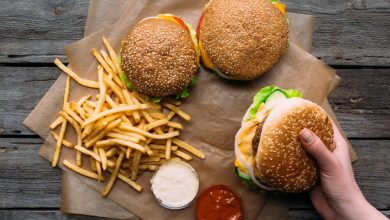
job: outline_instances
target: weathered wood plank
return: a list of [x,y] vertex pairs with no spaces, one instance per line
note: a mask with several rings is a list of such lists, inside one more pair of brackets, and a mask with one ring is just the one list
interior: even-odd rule
[[353,0],[342,1],[334,0],[321,0],[317,1],[303,0],[284,0],[283,2],[287,4],[288,9],[294,12],[313,14],[316,18],[312,52],[316,56],[324,60],[326,63],[334,65],[355,65],[378,66],[389,66],[390,62],[390,51],[388,46],[390,42],[390,29],[384,27],[390,27],[390,20],[385,18],[389,15],[390,1],[365,0],[367,1]]
[[42,67],[36,68],[30,67],[24,68],[0,67],[0,124],[0,133],[5,134],[34,134],[26,128],[22,123],[24,119],[47,91],[57,78],[59,76],[59,72],[56,68],[50,67]]
[[329,98],[329,100],[340,122],[342,127],[346,130],[348,137],[390,137],[390,99],[389,95],[390,87],[390,69],[340,69],[336,71],[342,79],[340,86],[333,92]]
[[[41,144],[41,140],[37,138],[0,138],[0,198],[5,198],[0,200],[0,209],[13,208],[55,208],[59,206],[60,186],[60,171],[57,169],[52,169],[49,163],[40,157],[37,152]],[[390,155],[390,140],[351,140],[352,144],[355,148],[360,158],[354,165],[355,173],[358,183],[361,187],[367,199],[376,207],[382,209],[390,208],[390,173],[388,169],[390,162],[388,155]],[[292,196],[292,208],[311,208],[310,202],[305,195]]]
[[38,154],[38,150],[43,140],[37,138],[19,139],[0,138],[0,207],[1,208],[17,208],[21,207],[36,208],[56,208],[59,206],[60,196],[61,173],[59,169],[52,169],[49,162],[42,158]]
[[75,215],[71,215],[63,213],[58,210],[0,210],[0,219],[9,220],[33,220],[37,219],[54,220],[109,220],[106,218],[101,218],[89,216]]
[[[390,96],[387,94],[390,89],[390,69],[341,69],[337,71],[343,79],[342,85],[330,96],[330,101],[341,124],[349,137],[365,137],[390,138]],[[59,72],[56,67],[0,67],[0,135],[29,135],[34,134],[21,123],[42,97],[58,76]]]
[[[290,210],[288,219],[291,220],[320,220],[322,219],[315,210]],[[386,210],[387,211],[381,211],[386,217],[390,218],[390,211]]]
[[8,0],[0,2],[0,52],[0,62],[51,62],[56,56],[63,56],[63,47],[67,44],[76,40],[82,38],[89,4],[89,0],[77,1],[64,1],[60,0],[52,1],[46,1],[42,0],[38,1],[17,1]]
[[[285,0],[289,11],[316,15],[316,25],[314,37],[313,53],[331,65],[347,65],[390,66],[390,29],[384,27],[390,27],[388,16],[390,5],[390,1],[383,1],[369,0],[365,1],[353,0],[344,1],[328,0],[309,1],[305,0]],[[17,62],[51,62],[57,56],[63,57],[63,46],[82,37],[88,8],[88,0],[76,1],[64,1],[60,0],[48,1],[41,0],[37,1],[22,0],[18,1],[7,0],[0,3],[0,54],[0,63]]]

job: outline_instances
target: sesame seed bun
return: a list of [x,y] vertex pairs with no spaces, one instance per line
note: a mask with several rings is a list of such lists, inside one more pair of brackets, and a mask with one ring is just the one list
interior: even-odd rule
[[271,69],[274,64],[276,64],[287,48],[288,42],[288,25],[285,16],[268,0],[212,0],[206,9],[200,25],[199,39],[202,43],[205,52],[214,65],[229,78],[239,80],[253,80]]
[[306,190],[313,186],[318,178],[319,171],[315,161],[304,149],[299,140],[299,133],[303,128],[307,128],[311,130],[320,138],[330,151],[333,151],[335,147],[333,141],[333,128],[330,118],[322,108],[313,102],[300,98],[290,98],[278,104],[270,113],[264,122],[256,157],[256,164],[260,180],[266,182],[278,191],[289,192],[301,192]]
[[178,23],[164,19],[156,18],[148,18],[138,23],[129,33],[127,37],[123,40],[121,52],[122,60],[122,68],[137,91],[150,96],[162,97],[177,94],[187,87],[197,70],[197,57],[194,45],[190,34],[183,26]]

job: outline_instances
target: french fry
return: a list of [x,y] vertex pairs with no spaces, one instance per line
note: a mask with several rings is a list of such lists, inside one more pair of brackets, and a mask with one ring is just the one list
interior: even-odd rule
[[148,131],[154,128],[164,125],[168,123],[168,120],[164,118],[164,119],[157,120],[153,122],[148,124],[146,130]]
[[[70,142],[63,138],[62,140],[62,144],[67,147],[70,148],[74,148],[74,144]],[[56,141],[59,139],[59,135],[53,131],[51,131],[51,134]]]
[[171,110],[166,117],[169,121],[170,120],[174,117],[176,113],[175,112]]
[[182,130],[183,129],[183,125],[177,122],[168,121],[166,125],[169,127],[178,129]]
[[80,167],[82,166],[82,153],[78,151],[76,151],[76,165]]
[[76,103],[72,101],[70,104],[70,108],[76,112],[82,119],[83,120],[85,120],[88,116],[88,114],[84,111],[85,110],[80,107],[82,106],[80,106]]
[[111,190],[115,182],[116,178],[118,175],[119,169],[121,164],[124,157],[124,153],[120,153],[115,165],[115,167],[106,186],[104,188],[101,194],[104,197],[106,197]]
[[132,111],[136,110],[147,109],[148,107],[147,105],[141,104],[140,105],[136,105],[120,106],[116,108],[113,108],[109,110],[103,111],[99,113],[95,114],[91,117],[84,121],[84,122],[82,125],[82,127],[84,127],[89,124],[99,119],[108,115],[109,115],[121,112]]
[[144,147],[146,152],[150,157],[153,153],[153,152],[147,144],[146,143]]
[[57,57],[54,62],[57,66],[59,68],[65,73],[72,78],[78,83],[81,85],[86,86],[84,87],[95,88],[95,89],[99,88],[98,83],[94,81],[84,79],[80,77],[69,68],[64,65]]
[[115,52],[110,44],[107,40],[106,38],[102,37],[102,40],[105,46],[108,51],[112,61],[113,61],[116,69],[116,71],[119,75],[122,71],[121,68],[118,62],[118,58]]
[[63,160],[64,167],[65,166],[77,173],[79,173],[81,175],[98,180],[99,180],[99,178],[97,174],[91,171],[84,169],[73,164],[67,160]]
[[178,106],[181,105],[181,101],[179,100],[168,97],[165,97],[163,101],[166,102],[167,102],[174,105]]
[[63,108],[68,104],[69,100],[70,89],[70,85],[71,77],[68,75],[66,79],[64,94],[63,103]]
[[[171,150],[172,142],[172,138],[168,139],[167,139],[165,151],[165,157],[166,159],[170,159],[171,157]],[[172,132],[173,130],[173,128],[169,128],[169,132]]]
[[106,62],[112,70],[116,73],[116,69],[113,62],[109,56],[106,52],[107,51],[101,50],[100,49],[100,53]]
[[85,143],[86,148],[87,147],[90,147],[94,145],[95,145],[96,142],[99,141],[105,137],[107,133],[108,133],[114,128],[120,125],[121,121],[120,119],[116,119],[115,121],[111,122],[96,136],[92,138],[92,139]]
[[101,162],[102,162],[101,158],[98,153],[96,153],[85,148],[81,146],[77,146],[76,144],[75,149],[78,151],[95,159],[96,161]]
[[175,138],[171,141],[175,144],[179,147],[180,147],[186,150],[196,156],[200,158],[200,159],[204,159],[205,157],[205,155],[201,151],[190,145],[176,138]]
[[138,125],[137,127],[142,130],[145,130],[143,129],[146,122],[145,123],[145,119],[142,119]]
[[[127,104],[131,105],[138,104],[140,103],[134,103],[134,102],[129,93],[127,89],[123,89],[122,92],[127,103]],[[133,117],[136,123],[140,122],[140,115],[138,111],[133,111],[132,114]]]
[[128,141],[127,141],[120,139],[106,139],[104,140],[103,140],[96,142],[95,146],[98,148],[102,147],[106,147],[114,145],[119,145],[133,148],[134,149],[138,150],[144,153],[145,151],[144,147],[138,144]]
[[115,138],[124,140],[129,141],[136,143],[137,143],[141,140],[140,139],[130,136],[118,133],[110,132],[105,136],[112,138]]
[[59,116],[57,119],[50,124],[49,128],[52,130],[56,129],[61,123],[62,125],[63,118]]
[[71,110],[67,104],[64,108],[64,111],[75,120],[78,124],[82,124],[83,122],[83,121],[72,109]]
[[106,157],[109,158],[113,156],[118,150],[116,147],[114,147],[112,148],[107,151],[106,152]]
[[166,118],[166,115],[162,113],[156,112],[149,112],[149,115],[154,119],[162,119]]
[[98,149],[98,150],[101,160],[103,170],[106,170],[107,168],[107,158],[105,150],[101,148]]
[[94,112],[97,113],[101,112],[101,111],[103,107],[104,101],[105,103],[106,87],[104,83],[103,70],[103,69],[99,64],[98,66],[98,75],[99,89],[99,93],[100,95],[98,101],[96,105],[95,110]]
[[81,98],[80,99],[77,103],[78,106],[79,104],[80,108],[84,103],[84,102],[90,98],[91,96],[92,95],[87,95],[85,96],[84,96]]
[[191,119],[191,116],[186,113],[175,106],[169,103],[163,103],[163,106],[173,111],[185,120],[188,121],[192,120]]
[[126,159],[129,159],[132,151],[132,148],[127,148],[126,151]]
[[112,74],[113,70],[111,68],[105,60],[101,55],[96,49],[97,48],[92,48],[90,52],[91,52],[93,56],[97,59],[100,64],[105,70],[107,72]]
[[[53,157],[52,163],[52,167],[56,167],[58,162],[61,150],[62,140],[64,137],[67,125],[67,122],[65,118],[61,117],[62,121],[62,123],[60,131],[56,144]],[[67,76],[64,93],[63,104],[63,109],[67,104],[69,99],[70,87],[70,76]]]
[[139,169],[142,170],[154,171],[157,170],[158,166],[156,165],[141,164],[140,166],[139,164]]
[[90,165],[91,169],[93,172],[97,172],[96,163],[96,161],[91,157],[89,157]]
[[[101,162],[100,162],[96,160],[95,161],[95,165],[99,179],[98,181],[101,182],[99,181],[104,181],[104,177],[102,173],[102,171]],[[93,151],[96,155],[97,154],[99,153],[97,148],[95,147],[94,146]]]
[[166,133],[158,135],[150,133],[140,129],[128,124],[121,123],[118,128],[122,130],[134,132],[138,133],[146,137],[154,139],[166,139],[178,136],[179,134],[179,132],[178,131],[174,131],[169,133]]
[[65,112],[62,111],[61,110],[59,114],[69,122],[72,126],[76,132],[77,136],[77,145],[81,146],[82,142],[81,137],[81,130],[79,124]]
[[143,154],[139,151],[136,151],[132,161],[131,178],[131,179],[135,181],[137,178],[138,170],[138,166],[140,162],[141,154]]
[[56,167],[59,159],[61,148],[62,140],[64,136],[66,129],[67,124],[67,120],[63,118],[62,119],[62,123],[58,139],[57,138],[54,154],[52,161],[52,167]]
[[158,156],[155,156],[151,157],[143,157],[140,159],[140,163],[154,162],[158,162],[162,159]]
[[126,103],[126,102],[122,93],[122,91],[121,87],[120,87],[110,79],[108,78],[104,78],[104,81],[107,85],[115,94],[119,99],[121,103]]
[[177,150],[178,151],[174,151],[173,154],[175,154],[175,155],[180,157],[181,158],[182,158],[187,161],[193,160],[191,159],[193,158],[189,155],[181,151]]
[[142,141],[146,141],[147,139],[146,140],[145,136],[139,134],[134,132],[132,132],[121,130],[117,128],[114,128],[112,131],[116,133],[117,133],[133,137],[138,139]]
[[[142,190],[142,186],[141,186],[135,182],[131,180],[131,179],[120,173],[118,173],[118,178],[129,185],[129,186],[133,187],[136,191],[141,192]],[[113,172],[113,170],[111,168],[107,169],[111,172]]]
[[[165,151],[166,147],[166,145],[151,144],[149,145],[152,150],[156,150]],[[178,149],[178,147],[176,146],[171,146],[171,151],[174,151]]]
[[136,92],[133,92],[131,93],[134,98],[135,96],[135,100],[139,101],[146,104],[150,105],[152,109],[153,108],[159,110],[162,108],[161,106],[153,102],[148,101]]

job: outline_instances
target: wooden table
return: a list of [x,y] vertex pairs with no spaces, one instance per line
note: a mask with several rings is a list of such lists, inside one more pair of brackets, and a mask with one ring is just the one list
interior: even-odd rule
[[[53,64],[54,57],[65,59],[62,48],[67,44],[82,38],[88,7],[88,0],[76,1],[46,0],[26,1],[2,0],[0,4],[0,219],[80,219],[84,217],[61,214],[59,210],[61,179],[59,169],[51,169],[48,162],[41,158],[37,152],[43,141],[39,138],[21,123],[56,79],[60,72]],[[344,1],[334,0],[285,0],[290,11],[316,15],[316,26],[312,53],[334,68],[343,79],[341,86],[328,98],[336,114],[358,154],[361,159],[354,164],[356,178],[366,197],[374,206],[390,217],[390,0],[348,0]],[[305,195],[294,196],[289,215],[291,219],[315,219],[319,218]]]

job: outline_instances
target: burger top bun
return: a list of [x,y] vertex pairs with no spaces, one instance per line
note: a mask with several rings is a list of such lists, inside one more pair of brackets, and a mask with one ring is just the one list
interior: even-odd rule
[[288,43],[288,25],[285,16],[268,0],[212,0],[206,9],[200,28],[200,34],[199,38],[207,55],[213,64],[228,78],[239,80],[253,80],[269,70],[277,62],[287,49]]
[[122,67],[136,90],[146,95],[160,97],[177,94],[187,87],[197,70],[197,56],[190,33],[180,24],[165,19],[153,18],[148,18],[135,25],[123,42],[121,51],[122,59]]
[[268,183],[277,190],[285,192],[301,192],[306,190],[314,185],[318,177],[318,168],[315,161],[304,149],[299,140],[299,133],[303,128],[307,128],[311,130],[320,138],[330,151],[333,151],[335,147],[333,141],[333,129],[331,120],[324,110],[316,104],[310,101],[300,98],[290,98],[279,103],[271,112],[265,121],[263,126],[258,149],[256,156],[256,163],[259,174],[261,180]]

